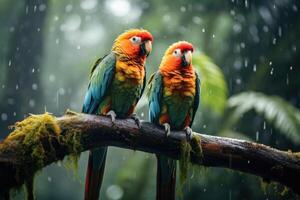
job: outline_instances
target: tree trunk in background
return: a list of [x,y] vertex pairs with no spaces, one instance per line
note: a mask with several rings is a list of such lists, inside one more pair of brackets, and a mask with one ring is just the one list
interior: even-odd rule
[[41,66],[43,47],[43,33],[47,10],[48,0],[26,0],[20,15],[14,31],[11,36],[9,44],[10,45],[7,57],[8,66],[7,68],[6,81],[3,99],[1,100],[0,111],[0,127],[1,133],[0,138],[5,136],[8,131],[8,126],[21,119],[30,112],[41,112],[43,109],[43,91],[40,84]]

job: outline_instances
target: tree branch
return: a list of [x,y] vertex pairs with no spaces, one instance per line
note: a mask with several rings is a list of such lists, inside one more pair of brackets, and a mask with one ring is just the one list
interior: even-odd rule
[[[182,152],[182,147],[186,140],[185,134],[179,131],[172,132],[170,136],[166,138],[163,130],[148,122],[143,122],[140,130],[132,119],[118,120],[113,124],[109,118],[105,117],[68,112],[66,115],[56,118],[48,114],[40,115],[34,115],[21,122],[16,123],[15,130],[12,134],[0,143],[0,196],[8,193],[11,188],[19,187],[33,176],[35,172],[52,163],[62,159],[67,155],[74,154],[78,154],[89,149],[101,146],[115,146],[123,148],[137,150],[152,153],[156,153],[165,155],[175,159],[179,159]],[[194,164],[213,167],[223,167],[260,176],[265,180],[278,182],[292,189],[295,193],[300,194],[300,157],[298,153],[285,152],[257,143],[240,140],[195,133],[195,137],[191,142],[190,161]],[[196,140],[200,136],[201,140]]]

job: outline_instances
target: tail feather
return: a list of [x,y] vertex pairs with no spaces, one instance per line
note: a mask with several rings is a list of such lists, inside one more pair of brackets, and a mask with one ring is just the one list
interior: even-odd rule
[[107,153],[107,147],[103,148],[98,148],[91,151],[90,151],[86,176],[85,189],[85,195],[84,199],[87,200],[98,200],[99,198],[99,194],[103,178],[105,166],[106,157]]
[[176,176],[176,161],[160,155],[157,155],[157,190],[156,199],[159,200],[175,200],[175,196]]

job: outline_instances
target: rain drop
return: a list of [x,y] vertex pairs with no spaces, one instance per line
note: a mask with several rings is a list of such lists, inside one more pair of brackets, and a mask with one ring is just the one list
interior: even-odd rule
[[15,27],[13,25],[11,28],[10,26],[9,32],[14,32],[15,31]]
[[249,7],[248,0],[245,0],[245,7],[248,8]]
[[196,16],[195,17],[194,15],[193,20],[194,23],[199,25],[200,23],[201,25],[202,19],[200,17]]
[[246,59],[245,58],[244,63],[245,68],[249,67],[248,66],[248,60]]
[[253,71],[256,72],[256,64],[254,64],[253,67]]
[[32,99],[29,100],[29,105],[30,107],[34,107],[35,105],[35,101]]
[[50,82],[54,82],[56,79],[55,75],[51,74],[49,76],[49,80]]
[[35,82],[33,85],[32,83],[32,88],[33,90],[37,90],[38,86]]
[[116,185],[111,185],[107,188],[106,193],[106,194],[109,199],[116,200],[121,199],[124,193],[123,189],[120,186]]
[[230,13],[233,17],[235,15],[235,11],[233,10],[231,10]]
[[259,139],[259,132],[257,130],[256,135],[256,141],[260,140]]
[[8,65],[10,68],[11,64],[11,60],[9,60]]
[[39,11],[42,12],[46,10],[46,5],[45,4],[41,4],[40,6],[39,4]]
[[282,28],[280,26],[278,29],[278,36],[281,37],[282,35]]
[[182,12],[186,12],[186,8],[183,6],[181,7],[180,8],[181,13]]
[[295,5],[293,5],[293,11],[296,12],[298,11],[298,7]]
[[7,101],[9,105],[14,105],[15,101],[13,98],[8,98]]
[[263,26],[263,30],[264,32],[268,32],[269,30],[270,29],[266,26]]
[[274,68],[271,68],[270,75],[273,75]]
[[204,33],[205,32],[205,28],[202,28],[202,32]]
[[65,8],[65,12],[71,12],[73,8],[74,7],[70,4],[68,4]]
[[58,93],[60,95],[64,95],[65,93],[65,89],[63,88],[59,88]]
[[240,44],[241,48],[245,48],[245,46],[246,46],[244,42],[243,42]]
[[6,113],[2,113],[1,115],[1,119],[2,121],[6,121],[8,119],[8,115]]

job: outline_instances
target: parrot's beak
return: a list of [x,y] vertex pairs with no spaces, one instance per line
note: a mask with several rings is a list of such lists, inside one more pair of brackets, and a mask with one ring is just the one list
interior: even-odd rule
[[149,40],[147,40],[141,44],[141,55],[144,55],[149,56],[150,52],[151,54],[152,48],[152,42]]
[[182,66],[185,67],[189,66],[191,64],[192,60],[192,52],[190,51],[186,51],[182,56]]

